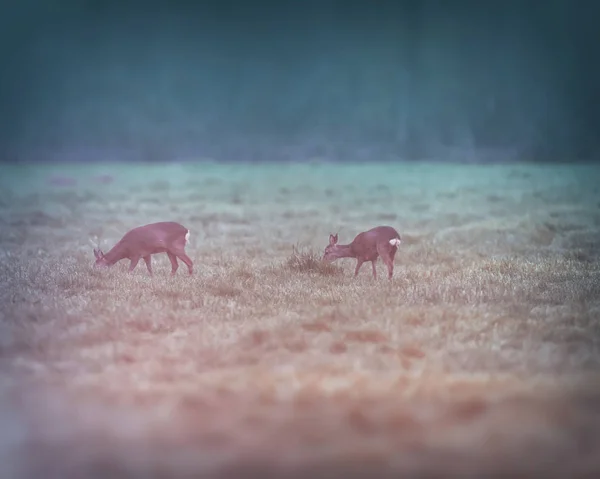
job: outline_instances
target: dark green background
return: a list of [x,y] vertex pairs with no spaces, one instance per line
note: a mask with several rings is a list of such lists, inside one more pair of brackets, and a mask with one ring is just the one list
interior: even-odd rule
[[167,160],[174,157],[207,156],[229,160],[283,160],[318,155],[340,160],[356,160],[433,157],[487,161],[494,158],[572,161],[593,156],[600,140],[599,112],[600,3],[586,0],[476,1],[335,1],[223,2],[43,1],[4,2],[0,10],[2,73],[0,80],[0,152],[4,160],[43,159],[80,159]]

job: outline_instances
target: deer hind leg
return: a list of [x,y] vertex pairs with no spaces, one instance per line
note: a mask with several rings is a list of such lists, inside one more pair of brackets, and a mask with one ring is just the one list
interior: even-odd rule
[[392,280],[393,272],[393,266],[394,268],[393,261],[393,256],[384,256],[382,258],[387,267],[388,271],[388,279]]
[[192,275],[193,273],[193,264],[192,260],[188,257],[184,250],[181,248],[182,249],[177,249],[172,251],[172,254],[176,256],[176,257],[180,259],[187,265],[189,274]]
[[395,255],[396,255],[398,248],[397,246],[392,246],[390,250],[388,267],[389,279],[391,279],[393,274],[394,264]]
[[357,259],[357,264],[355,270],[354,277],[356,277],[357,276],[359,271],[361,267],[364,262],[365,261],[361,259]]
[[150,275],[151,277],[153,274],[151,263],[151,256],[149,255],[145,256],[143,258],[147,267],[147,268]]
[[397,250],[397,246],[393,246],[386,243],[378,246],[378,250],[381,257],[388,270],[388,279],[392,279],[393,274],[394,262],[394,258]]
[[377,279],[376,264],[377,258],[375,258],[375,259],[371,261],[372,265],[372,270],[373,278],[376,279]]
[[177,271],[179,266],[177,261],[177,257],[172,253],[168,251],[167,250],[167,254],[172,266],[171,276],[172,274],[172,276],[176,274],[176,270]]

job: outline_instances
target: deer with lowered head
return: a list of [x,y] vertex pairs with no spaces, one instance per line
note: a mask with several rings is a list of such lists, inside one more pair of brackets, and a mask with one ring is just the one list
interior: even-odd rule
[[338,233],[329,236],[329,244],[325,249],[323,257],[323,261],[330,262],[340,258],[356,258],[357,262],[354,276],[356,277],[363,263],[369,261],[372,263],[372,271],[374,279],[377,279],[376,264],[377,259],[380,255],[388,270],[388,278],[391,279],[393,275],[394,259],[398,247],[401,243],[401,238],[397,231],[392,227],[388,226],[378,226],[367,231],[359,233],[350,244],[342,245],[338,243]]
[[150,275],[152,277],[151,254],[167,253],[172,266],[171,274],[175,275],[178,268],[177,257],[188,266],[189,275],[193,274],[193,263],[185,252],[185,246],[188,242],[190,234],[188,229],[176,222],[158,222],[134,228],[126,233],[118,243],[108,252],[104,253],[98,248],[93,249],[96,258],[95,267],[109,267],[123,259],[130,259],[129,273],[134,270],[140,259],[144,260]]

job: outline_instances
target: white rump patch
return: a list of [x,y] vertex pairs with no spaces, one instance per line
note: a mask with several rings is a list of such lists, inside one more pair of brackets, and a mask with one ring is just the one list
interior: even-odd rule
[[189,229],[185,235],[185,240],[186,244],[189,243],[190,234]]
[[394,238],[389,241],[389,243],[393,246],[399,246],[401,244],[401,240],[398,238]]

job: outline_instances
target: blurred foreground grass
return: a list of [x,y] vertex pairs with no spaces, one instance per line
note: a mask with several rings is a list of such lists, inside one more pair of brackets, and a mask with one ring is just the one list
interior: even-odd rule
[[[600,399],[598,340],[600,336],[600,169],[589,166],[496,166],[413,164],[387,165],[226,165],[214,164],[1,166],[0,179],[0,353],[3,376],[0,401],[2,477],[229,477],[254,472],[274,476],[398,477],[402,473],[441,477],[536,473],[545,477],[571,477],[600,471]],[[98,238],[107,250],[131,227],[162,220],[180,221],[192,231],[188,253],[196,265],[193,278],[182,270],[172,279],[166,254],[154,257],[155,278],[149,278],[143,264],[129,277],[125,261],[106,271],[95,271],[89,238]],[[369,267],[353,278],[354,260],[341,260],[326,268],[318,262],[330,232],[339,232],[341,243],[350,242],[356,233],[379,224],[394,225],[403,237],[392,282],[372,279]]]

